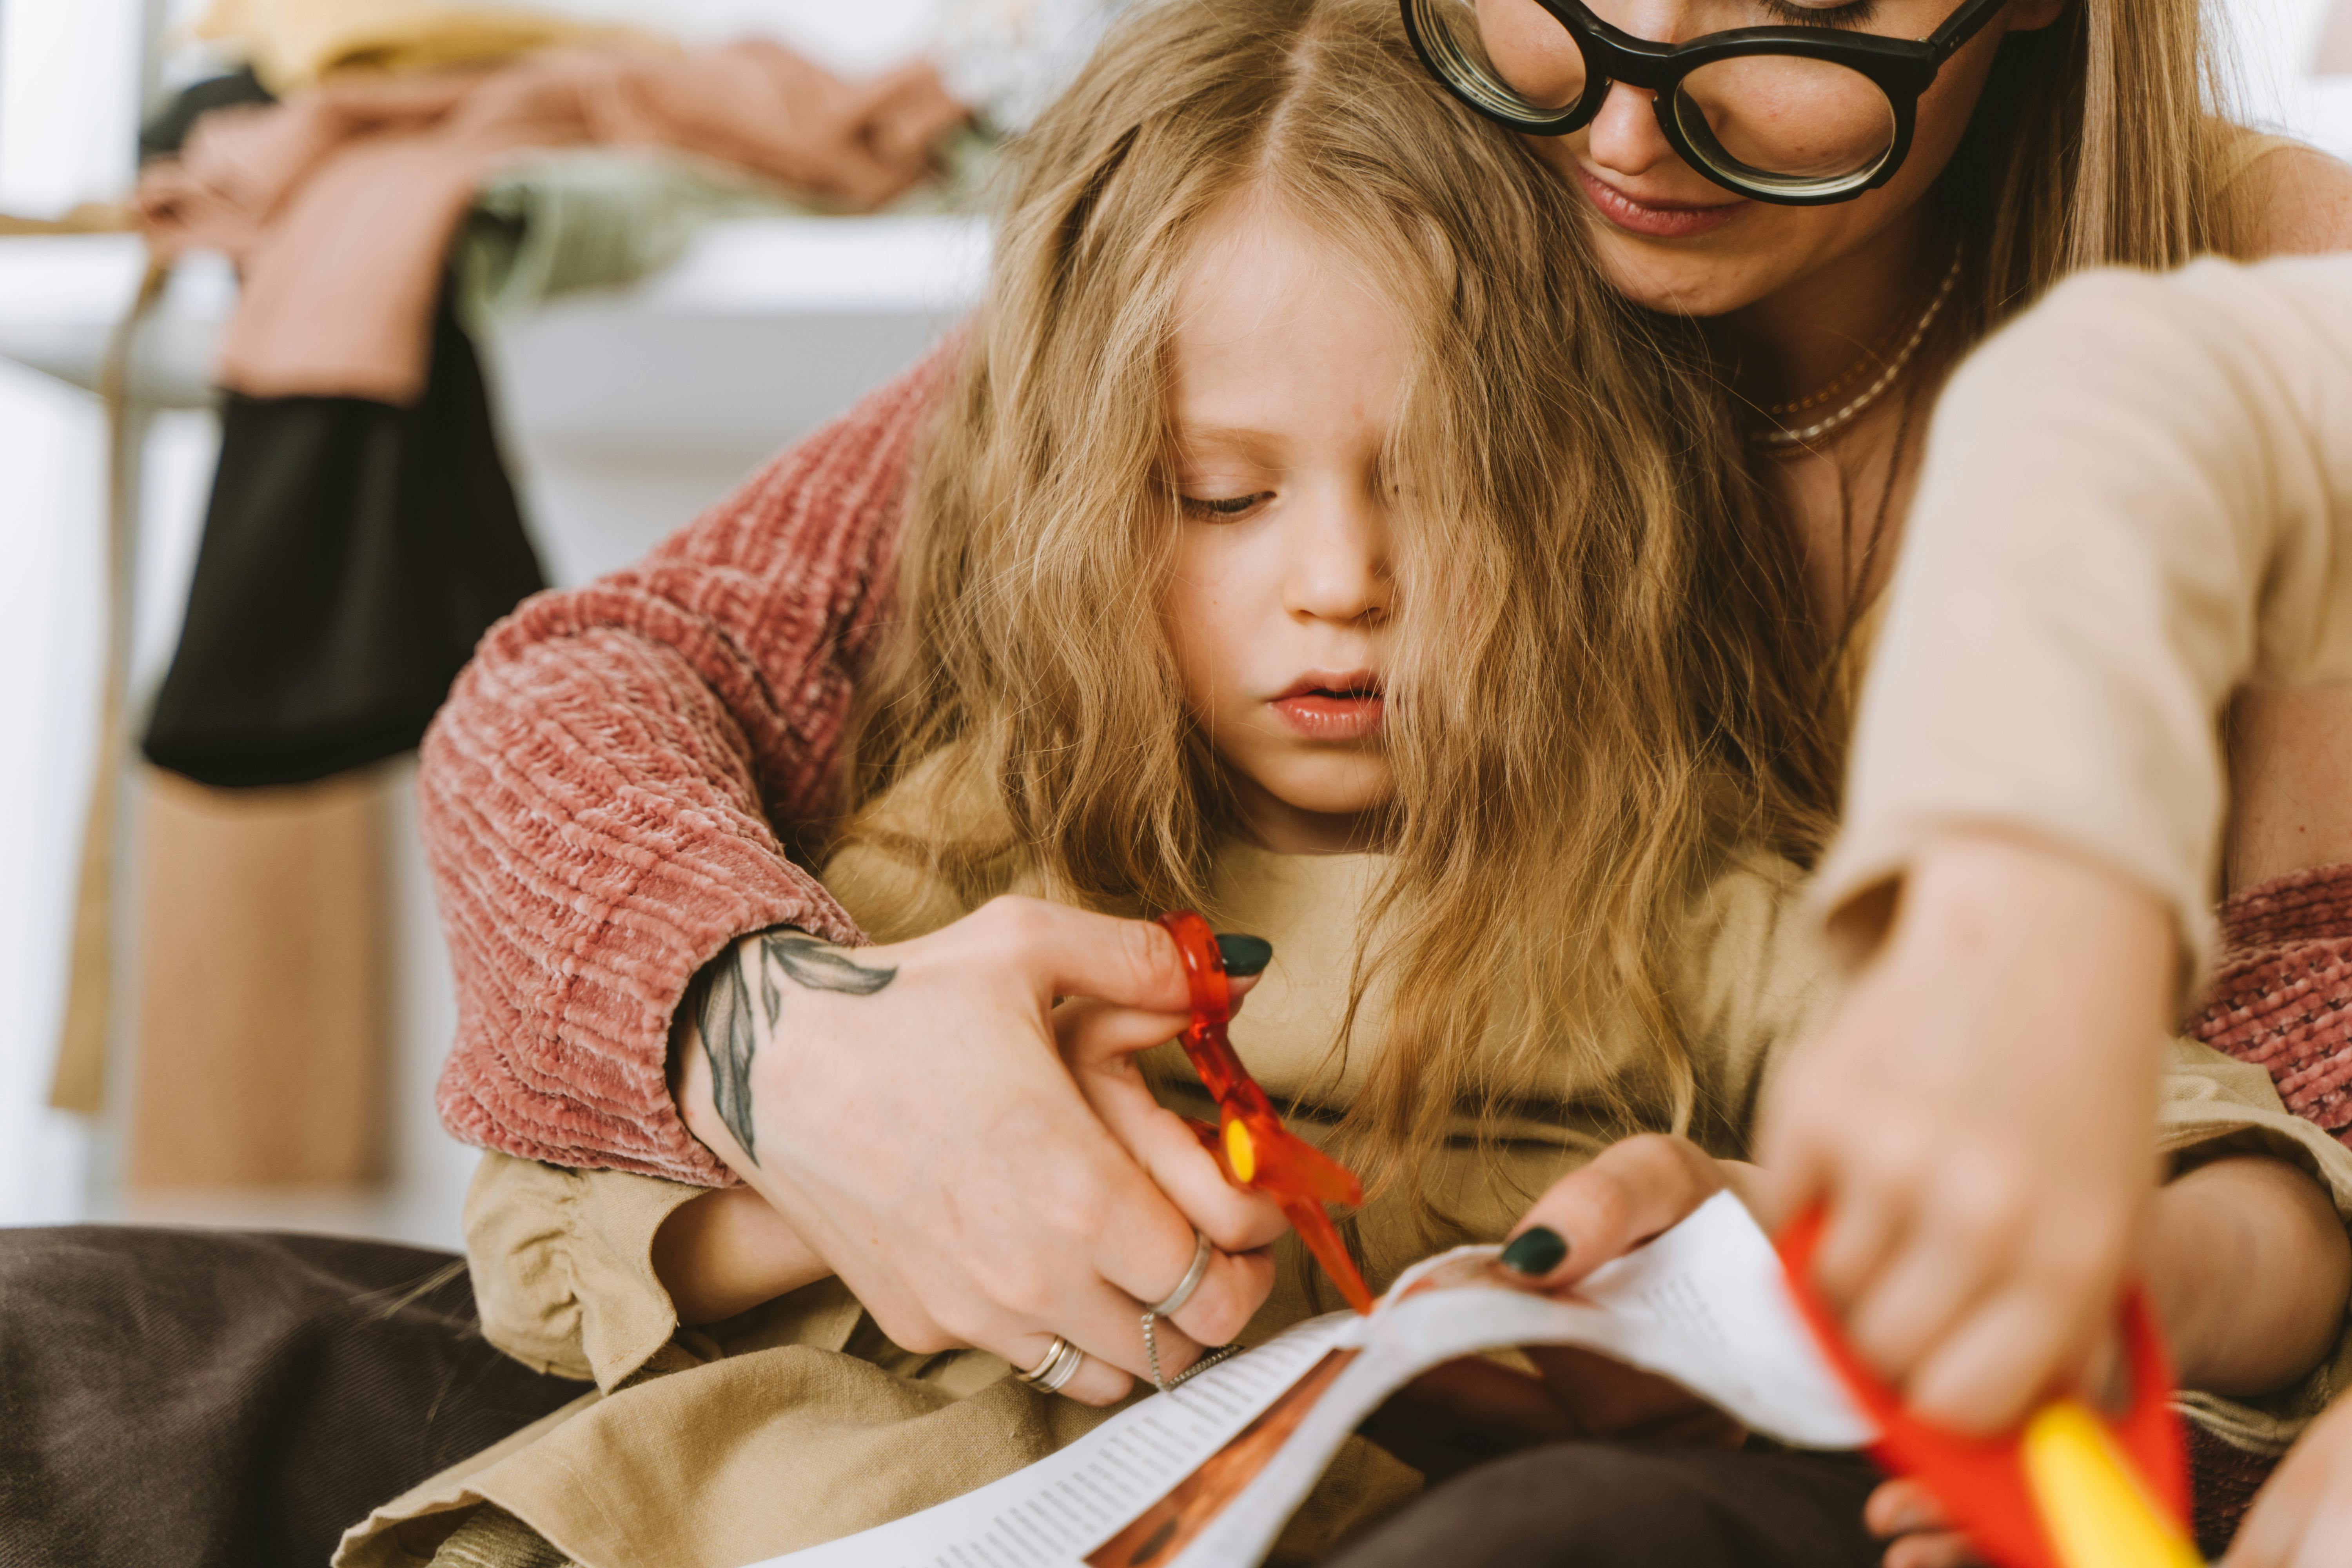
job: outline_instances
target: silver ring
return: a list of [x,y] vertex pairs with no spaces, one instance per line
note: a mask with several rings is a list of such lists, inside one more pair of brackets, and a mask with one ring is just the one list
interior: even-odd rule
[[1034,1370],[1013,1369],[1013,1374],[1020,1382],[1049,1394],[1056,1392],[1071,1379],[1085,1358],[1084,1352],[1057,1333],[1053,1339],[1045,1356]]
[[1206,1275],[1213,1254],[1212,1244],[1204,1235],[1196,1230],[1196,1249],[1189,1267],[1181,1279],[1165,1299],[1146,1308],[1146,1313],[1156,1316],[1170,1316],[1181,1310],[1197,1290]]
[[1145,1309],[1140,1317],[1140,1326],[1153,1384],[1160,1393],[1166,1394],[1174,1384],[1163,1376],[1156,1342],[1156,1320],[1179,1310],[1192,1298],[1205,1277],[1213,1250],[1207,1237],[1196,1229],[1196,1249],[1190,1266],[1172,1291],[1162,1300]]

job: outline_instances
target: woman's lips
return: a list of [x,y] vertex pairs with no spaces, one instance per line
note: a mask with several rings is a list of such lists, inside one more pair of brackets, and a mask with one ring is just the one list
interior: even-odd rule
[[1324,742],[1346,742],[1362,739],[1377,731],[1383,719],[1384,700],[1378,678],[1365,671],[1339,674],[1311,672],[1268,703],[1282,723],[1305,739]]
[[1578,164],[1575,171],[1580,184],[1600,214],[1616,227],[1647,237],[1679,238],[1709,232],[1727,224],[1751,204],[1738,196],[1724,202],[1703,204],[1637,200]]

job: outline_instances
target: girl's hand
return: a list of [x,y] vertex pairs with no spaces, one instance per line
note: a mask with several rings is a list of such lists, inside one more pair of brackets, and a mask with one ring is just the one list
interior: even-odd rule
[[2352,1399],[2339,1398],[2303,1435],[2259,1493],[2221,1563],[2221,1568],[2338,1568],[2347,1559],[2347,1542],[2352,1542]]
[[2061,852],[1991,834],[1954,834],[1922,853],[1908,872],[1891,933],[1823,1033],[1799,1053],[1769,1090],[1757,1139],[1760,1160],[1789,1182],[1788,1202],[1829,1205],[1813,1283],[1844,1322],[1853,1348],[1927,1417],[1973,1433],[2010,1427],[2052,1387],[2081,1383],[2107,1344],[2128,1247],[2155,1188],[2155,1096],[2177,962],[2174,931],[2158,901],[2119,876]]
[[1975,1555],[1964,1535],[1948,1528],[1941,1505],[1920,1483],[1906,1479],[1886,1480],[1875,1489],[1864,1506],[1864,1525],[1874,1537],[1889,1542],[1882,1568],[1981,1568],[1981,1560]]
[[[1171,1038],[1186,1023],[1189,992],[1175,944],[1160,928],[1024,899],[1001,899],[945,929],[900,944],[844,951],[790,930],[761,933],[738,943],[737,962],[680,1011],[677,1100],[690,1129],[776,1209],[797,1238],[851,1288],[893,1342],[919,1352],[976,1345],[1025,1370],[1040,1364],[1057,1333],[1087,1354],[1063,1393],[1088,1404],[1114,1403],[1146,1369],[1139,1306],[1167,1295],[1192,1264],[1196,1225],[1218,1249],[1197,1292],[1156,1334],[1163,1369],[1171,1373],[1239,1331],[1271,1289],[1271,1264],[1252,1254],[1282,1228],[1263,1202],[1231,1186],[1207,1151],[1145,1130],[1138,1139],[1149,1173],[1087,1105],[1062,1052],[1086,1058]],[[1057,1019],[1056,997],[1088,997],[1128,1011],[1085,1009]]]

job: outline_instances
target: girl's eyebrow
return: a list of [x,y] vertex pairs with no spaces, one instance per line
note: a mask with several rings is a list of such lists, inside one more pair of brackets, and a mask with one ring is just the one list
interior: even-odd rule
[[1180,457],[1196,457],[1213,453],[1219,456],[1234,455],[1258,460],[1270,460],[1281,446],[1279,438],[1266,430],[1237,426],[1189,424],[1179,421],[1173,430],[1174,446]]

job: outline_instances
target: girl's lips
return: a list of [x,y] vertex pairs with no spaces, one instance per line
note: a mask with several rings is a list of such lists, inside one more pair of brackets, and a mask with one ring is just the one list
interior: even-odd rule
[[1314,694],[1277,699],[1270,705],[1284,723],[1303,737],[1313,741],[1341,742],[1362,739],[1377,731],[1383,719],[1383,700],[1378,696],[1345,696]]
[[1303,678],[1268,704],[1283,723],[1305,739],[1325,742],[1344,742],[1363,739],[1378,731],[1384,716],[1384,700],[1378,679],[1365,671],[1329,676],[1318,671]]
[[1738,196],[1724,202],[1706,204],[1637,201],[1579,164],[1575,171],[1579,183],[1596,209],[1614,226],[1649,238],[1680,238],[1706,233],[1725,226],[1751,204]]

